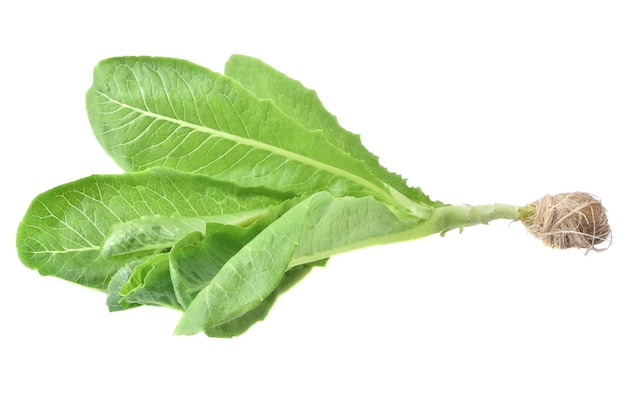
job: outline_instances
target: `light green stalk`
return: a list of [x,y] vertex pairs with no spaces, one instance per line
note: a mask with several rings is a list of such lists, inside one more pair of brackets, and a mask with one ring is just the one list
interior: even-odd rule
[[505,219],[515,221],[526,219],[534,214],[534,206],[518,206],[499,204],[474,206],[470,205],[453,205],[436,208],[434,209],[431,217],[427,220],[419,224],[416,228],[409,231],[410,235],[409,239],[415,239],[438,233],[442,235],[449,231],[458,228],[461,232],[464,227],[482,224],[487,224],[492,221],[500,219]]
[[414,227],[394,233],[369,237],[359,241],[354,241],[347,245],[334,247],[330,250],[317,252],[306,256],[294,257],[290,263],[290,267],[313,262],[346,252],[371,246],[413,240],[436,234],[443,235],[449,231],[457,228],[462,231],[464,227],[488,223],[495,220],[504,219],[515,221],[526,220],[534,215],[535,209],[534,205],[519,206],[499,204],[473,206],[469,205],[450,205],[431,208],[431,214],[426,220],[417,223]]

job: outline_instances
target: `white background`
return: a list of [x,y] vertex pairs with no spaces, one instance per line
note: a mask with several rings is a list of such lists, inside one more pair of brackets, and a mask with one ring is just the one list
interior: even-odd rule
[[[0,407],[195,406],[375,406],[398,407],[626,407],[626,305],[624,155],[623,141],[626,128],[626,14],[621,1],[507,1],[339,2],[135,1],[93,2],[4,2],[0,14],[3,213],[0,248],[4,263],[0,277]],[[438,200],[453,203],[527,203],[545,194],[581,190],[597,194],[608,209],[614,232],[613,247],[603,253],[551,250],[529,236],[521,225],[500,222],[412,242],[365,249],[333,258],[278,301],[268,318],[241,337],[230,340],[172,336],[179,313],[154,307],[109,314],[102,294],[53,278],[43,278],[20,264],[15,251],[15,230],[32,197],[50,187],[91,174],[120,172],[91,135],[83,96],[90,85],[92,68],[100,59],[122,55],[160,55],[188,59],[218,71],[232,52],[257,56],[316,91],[345,128],[361,134],[365,145],[382,158],[381,162]]]

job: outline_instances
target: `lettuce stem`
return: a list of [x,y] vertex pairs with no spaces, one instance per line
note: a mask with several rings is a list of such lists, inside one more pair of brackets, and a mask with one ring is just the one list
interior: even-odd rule
[[499,219],[506,219],[514,221],[527,220],[534,215],[535,207],[531,205],[523,206],[517,206],[500,204],[474,206],[468,205],[449,205],[431,208],[431,213],[429,217],[416,223],[414,227],[394,233],[384,235],[374,236],[342,246],[338,246],[326,251],[313,253],[292,259],[290,267],[313,262],[346,252],[371,246],[413,240],[436,234],[444,235],[448,231],[459,228],[461,232],[464,227],[487,223]]
[[419,224],[415,229],[411,230],[414,233],[411,238],[415,239],[438,233],[442,235],[449,231],[457,228],[462,231],[464,227],[482,224],[487,224],[492,221],[499,219],[506,219],[514,221],[526,219],[534,214],[534,206],[518,206],[502,204],[492,204],[475,206],[469,205],[452,205],[435,208],[430,218]]

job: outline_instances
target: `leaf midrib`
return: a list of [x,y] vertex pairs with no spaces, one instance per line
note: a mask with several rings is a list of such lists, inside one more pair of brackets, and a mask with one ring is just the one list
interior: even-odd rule
[[79,252],[100,251],[100,246],[90,246],[92,247],[70,248],[66,248],[62,250],[49,250],[31,251],[27,252],[34,255],[43,254],[49,254],[54,255],[68,253]]
[[103,92],[97,91],[100,96],[104,97],[112,103],[116,104],[122,108],[128,109],[143,116],[176,124],[181,127],[189,128],[197,131],[228,140],[233,142],[269,152],[291,160],[296,161],[352,181],[370,190],[389,203],[394,203],[395,201],[389,193],[375,184],[359,176],[342,169],[310,158],[294,152],[252,139],[243,137],[208,127],[199,125],[178,119],[152,112],[132,106],[115,99]]

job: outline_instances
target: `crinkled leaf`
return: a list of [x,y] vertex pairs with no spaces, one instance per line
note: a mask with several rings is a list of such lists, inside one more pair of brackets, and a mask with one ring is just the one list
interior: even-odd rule
[[170,261],[172,277],[178,296],[180,304],[186,307],[199,291],[209,284],[209,283],[222,267],[253,238],[301,199],[292,199],[275,206],[266,209],[265,214],[257,219],[252,224],[244,226],[234,224],[212,223],[206,223],[204,237],[197,234],[191,234],[176,244],[170,253]]
[[306,214],[310,198],[299,203],[257,235],[225,264],[205,288],[201,290],[186,309],[176,329],[176,334],[194,334],[228,322],[241,316],[260,305],[278,286],[289,266],[293,254],[297,247],[299,237],[306,222]]
[[182,238],[194,231],[204,231],[207,219],[199,217],[181,217],[176,215],[168,217],[158,216],[146,216],[123,223],[114,224],[101,246],[103,256],[108,257],[128,254],[150,250],[160,250],[171,247]]
[[119,268],[109,281],[107,288],[107,296],[106,303],[108,308],[111,312],[124,310],[140,306],[139,304],[130,304],[125,301],[119,293],[121,289],[126,283],[136,266],[144,262],[144,259],[133,260]]
[[172,279],[175,285],[180,304],[186,307],[199,291],[208,285],[225,263],[259,232],[259,230],[232,225],[209,223],[206,227],[206,234],[200,240],[196,234],[192,235],[175,245],[170,254]]
[[[215,274],[213,270],[215,267],[210,257],[206,257],[202,251],[203,247],[202,243],[205,235],[199,232],[193,232],[184,237],[173,246],[170,252],[170,275],[173,287],[176,295],[177,301],[183,308],[187,307],[197,292],[196,287],[205,287]],[[204,263],[204,269],[197,273],[200,263]]]
[[170,275],[169,253],[163,253],[151,257],[147,261],[136,266],[133,270],[125,284],[121,287],[119,293],[122,302],[129,304],[134,304],[160,306],[165,306],[181,310],[182,308],[177,301]]

